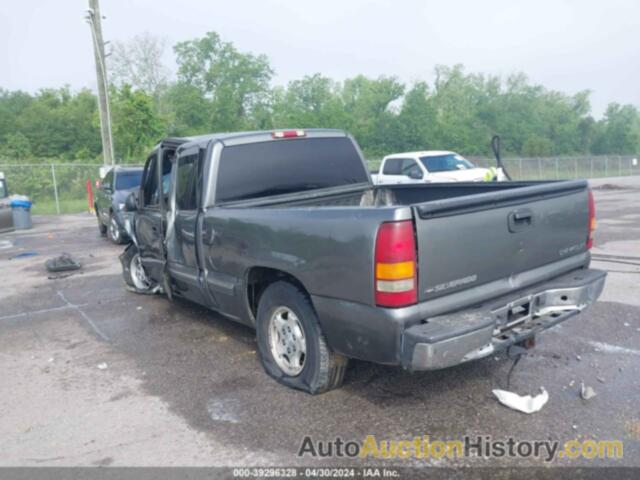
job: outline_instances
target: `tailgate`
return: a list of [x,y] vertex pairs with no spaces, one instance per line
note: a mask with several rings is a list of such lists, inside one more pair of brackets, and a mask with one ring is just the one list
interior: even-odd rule
[[419,302],[501,279],[567,258],[585,251],[588,225],[588,197],[586,181],[565,181],[532,185],[494,192],[434,201],[414,206],[418,251],[419,283]]

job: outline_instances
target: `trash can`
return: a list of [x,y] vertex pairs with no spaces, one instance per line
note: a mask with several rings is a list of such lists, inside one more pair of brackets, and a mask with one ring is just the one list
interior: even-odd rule
[[31,211],[32,202],[28,200],[12,200],[11,203],[14,226],[15,230],[22,229],[28,229],[32,228]]

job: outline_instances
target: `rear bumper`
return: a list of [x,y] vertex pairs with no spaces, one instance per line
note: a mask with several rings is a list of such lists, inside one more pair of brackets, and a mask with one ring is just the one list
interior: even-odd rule
[[596,301],[603,289],[606,272],[592,269],[577,269],[547,281],[513,291],[477,306],[427,317],[416,321],[402,315],[401,309],[383,309],[316,297],[312,298],[331,348],[345,355],[379,363],[400,365],[411,370],[432,370],[444,368],[487,356],[533,336],[574,316]]
[[603,289],[606,273],[602,271],[589,269],[571,273],[539,286],[496,299],[488,305],[430,319],[425,323],[408,328],[404,333],[404,339],[401,352],[403,365],[414,370],[428,370],[448,367],[486,356],[527,339],[574,316],[596,301]]

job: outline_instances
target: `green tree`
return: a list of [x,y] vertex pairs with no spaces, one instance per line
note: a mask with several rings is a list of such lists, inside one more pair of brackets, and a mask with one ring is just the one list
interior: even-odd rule
[[151,95],[141,90],[133,90],[131,86],[125,84],[121,89],[112,88],[111,93],[113,124],[114,146],[117,159],[127,162],[134,161],[138,163],[142,163],[147,152],[162,137],[165,127],[162,121],[155,112],[153,106],[153,99]]
[[20,132],[7,134],[0,153],[3,157],[12,160],[22,160],[31,157],[31,147],[28,138]]
[[202,105],[210,110],[208,127],[211,131],[240,130],[251,126],[250,118],[253,110],[268,91],[273,72],[266,56],[240,52],[231,43],[222,41],[217,33],[209,32],[203,38],[179,43],[174,48],[178,65],[178,83],[197,89],[208,102]]
[[637,154],[640,150],[640,112],[635,106],[629,105],[622,106],[616,103],[610,103],[603,118],[599,123],[593,148],[595,153]]
[[341,95],[347,120],[345,128],[350,131],[361,144],[366,155],[373,157],[378,157],[392,150],[395,142],[390,141],[393,137],[387,133],[397,131],[397,113],[394,108],[394,103],[399,102],[404,92],[404,85],[394,77],[380,77],[376,79],[369,79],[364,76],[360,75],[344,82]]
[[340,85],[330,79],[318,74],[288,83],[286,90],[275,90],[274,100],[272,105],[273,113],[273,122],[276,128],[298,127],[307,128],[342,128],[346,122],[346,117],[344,107],[339,96]]

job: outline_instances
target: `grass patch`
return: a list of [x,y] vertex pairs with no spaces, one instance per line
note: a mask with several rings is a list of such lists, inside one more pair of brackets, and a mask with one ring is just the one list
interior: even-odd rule
[[[88,211],[88,203],[86,198],[80,199],[59,199],[60,213],[64,214],[86,212]],[[57,215],[57,211],[55,199],[44,198],[35,200],[32,207],[32,215]]]

